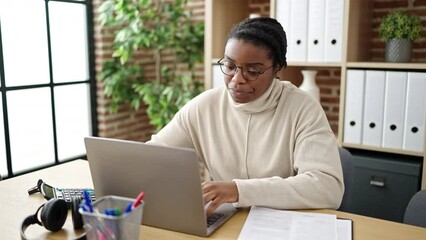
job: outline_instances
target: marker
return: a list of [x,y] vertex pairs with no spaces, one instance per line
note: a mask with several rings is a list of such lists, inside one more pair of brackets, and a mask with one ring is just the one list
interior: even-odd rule
[[119,208],[115,208],[113,209],[112,210],[112,214],[115,216],[121,216],[122,213]]
[[94,212],[90,197],[88,191],[89,190],[84,190],[83,192],[83,196],[85,201],[85,205],[89,208],[89,212]]
[[133,203],[129,203],[125,210],[125,213],[127,213],[131,212]]
[[113,208],[111,209],[108,208],[104,209],[104,214],[108,216],[121,216],[122,213],[121,212],[119,208]]
[[143,192],[139,193],[139,194],[133,204],[132,209],[135,208],[140,205],[144,197],[144,192]]
[[140,205],[144,197],[144,192],[140,192],[135,201],[128,204],[128,205],[125,210],[125,213],[128,213],[132,211],[132,210]]
[[80,207],[84,212],[88,212],[89,210],[86,205],[82,203],[81,205],[80,203]]

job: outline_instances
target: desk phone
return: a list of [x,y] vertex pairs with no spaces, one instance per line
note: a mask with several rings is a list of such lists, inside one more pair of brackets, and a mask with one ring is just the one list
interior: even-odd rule
[[44,180],[39,179],[36,186],[32,188],[31,187],[28,191],[29,195],[39,192],[44,196],[44,198],[48,200],[54,198],[64,199],[70,209],[72,202],[72,198],[75,197],[79,197],[83,198],[83,190],[87,190],[90,196],[92,202],[96,200],[94,189],[88,188],[60,188],[51,186],[44,182],[42,181]]

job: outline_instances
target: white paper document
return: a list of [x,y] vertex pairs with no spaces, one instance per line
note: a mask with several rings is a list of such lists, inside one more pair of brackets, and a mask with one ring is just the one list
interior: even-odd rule
[[[238,238],[240,240],[253,240],[264,239],[271,240],[275,239],[292,240],[310,240],[314,239],[319,240],[350,240],[351,238],[348,233],[352,233],[351,226],[349,230],[347,223],[341,224],[337,220],[336,215],[328,214],[298,212],[281,210],[252,206],[245,223]],[[349,235],[349,239],[345,237]]]

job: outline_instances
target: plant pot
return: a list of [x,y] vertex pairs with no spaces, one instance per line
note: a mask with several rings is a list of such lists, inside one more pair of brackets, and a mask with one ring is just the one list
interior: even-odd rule
[[386,42],[385,57],[386,62],[402,63],[407,62],[411,62],[412,52],[412,41],[408,39],[392,39]]

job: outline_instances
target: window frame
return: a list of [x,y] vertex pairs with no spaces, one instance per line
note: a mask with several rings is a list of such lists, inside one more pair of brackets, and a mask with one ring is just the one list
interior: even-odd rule
[[[7,176],[2,176],[3,179],[10,178],[48,167],[71,161],[78,159],[86,159],[86,154],[59,161],[58,154],[57,129],[56,123],[55,98],[54,87],[77,84],[89,84],[89,98],[90,116],[91,122],[89,126],[91,130],[91,134],[94,136],[98,136],[98,129],[96,87],[95,57],[93,16],[93,7],[92,0],[83,0],[79,1],[73,0],[42,0],[44,3],[46,22],[47,39],[49,71],[49,83],[20,86],[6,86],[3,49],[1,19],[0,22],[0,81],[1,85],[0,88],[3,111],[4,128],[5,150],[7,169]],[[7,100],[7,92],[25,89],[34,89],[37,88],[49,88],[50,91],[53,135],[54,149],[54,154],[55,156],[54,163],[36,167],[16,173],[13,172],[10,140],[9,123]],[[54,83],[52,63],[52,50],[51,35],[49,13],[49,2],[60,2],[76,4],[82,4],[86,6],[86,17],[87,31],[86,36],[88,56],[88,75],[89,79],[75,81]]]

